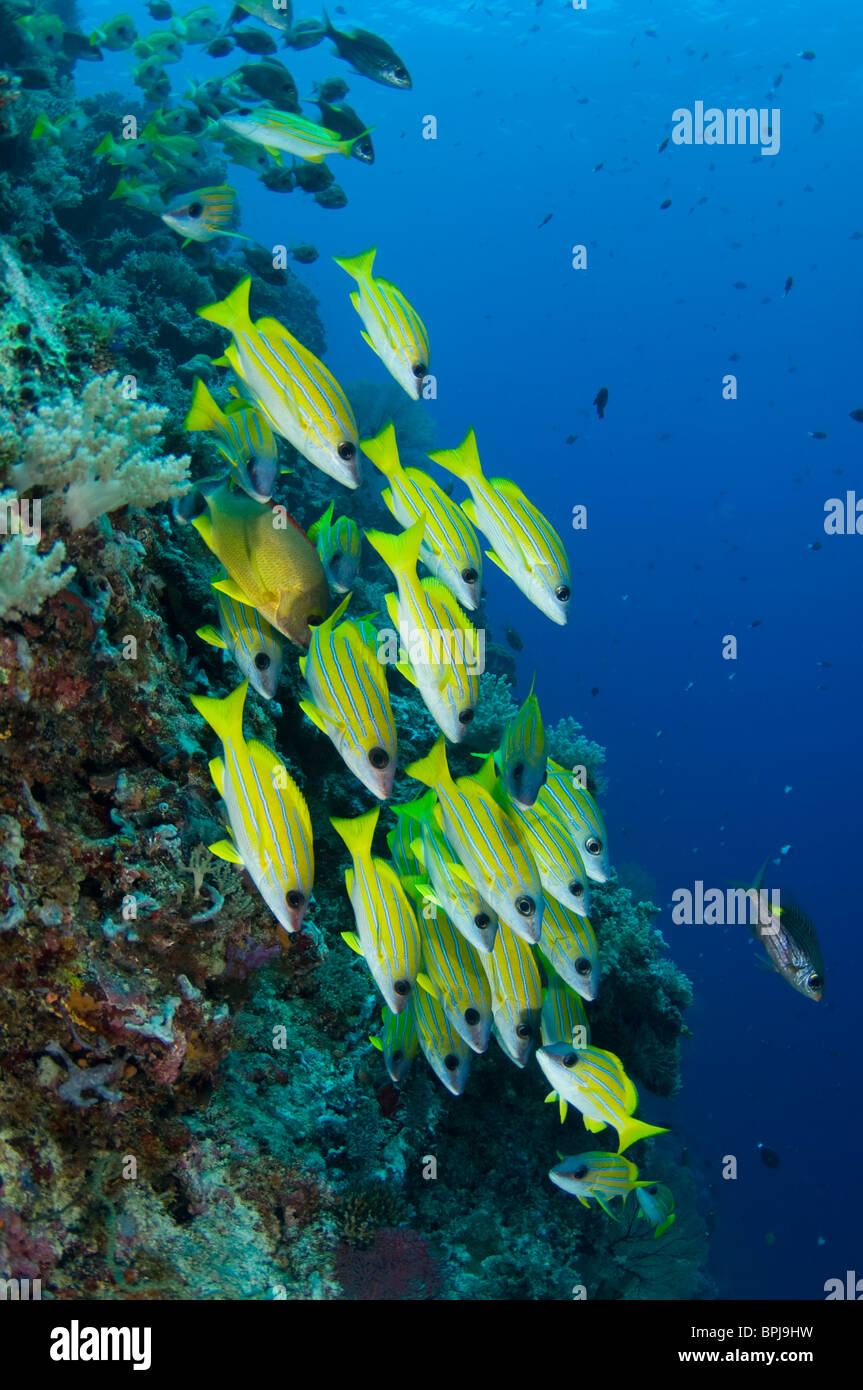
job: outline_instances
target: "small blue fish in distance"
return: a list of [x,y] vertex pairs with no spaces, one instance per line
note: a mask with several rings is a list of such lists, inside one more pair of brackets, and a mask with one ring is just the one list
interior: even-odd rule
[[352,587],[359,570],[361,554],[361,534],[356,522],[346,515],[333,520],[334,504],[331,502],[323,515],[308,528],[309,538],[314,542],[325,571],[330,588],[337,593],[347,593]]
[[657,1239],[669,1229],[676,1219],[674,1197],[670,1189],[663,1184],[646,1182],[636,1188],[636,1196],[640,1210],[639,1214],[655,1227],[654,1239]]
[[197,629],[197,636],[210,645],[220,648],[234,660],[242,673],[256,691],[266,699],[272,699],[278,686],[283,660],[283,644],[280,634],[251,606],[239,603],[221,591],[215,591],[219,617],[219,631],[210,625]]
[[222,411],[202,380],[195,378],[192,405],[183,423],[188,431],[211,431],[215,433],[219,451],[230,465],[234,479],[245,492],[259,502],[266,502],[271,498],[279,471],[278,448],[275,436],[264,414],[252,402],[233,398]]
[[565,1158],[548,1173],[551,1181],[561,1189],[576,1196],[583,1206],[589,1207],[591,1201],[596,1201],[606,1214],[613,1217],[609,1203],[618,1197],[624,1204],[630,1192],[650,1184],[638,1179],[638,1166],[618,1154],[601,1151],[591,1151]]
[[370,1041],[374,1047],[382,1053],[387,1070],[394,1084],[399,1085],[404,1079],[419,1049],[419,1042],[414,1021],[412,1003],[398,1014],[394,1014],[386,1004],[382,1009],[382,1028],[380,1034],[370,1037]]
[[580,996],[560,979],[547,963],[540,948],[536,949],[549,978],[549,984],[543,995],[541,1022],[542,1045],[563,1042],[577,1046],[590,1044],[590,1030],[586,1012]]
[[430,573],[441,581],[467,610],[472,611],[479,607],[482,584],[482,551],[478,534],[461,509],[423,469],[402,466],[400,461],[394,427],[390,422],[372,439],[361,441],[361,449],[388,480],[389,486],[382,494],[383,501],[398,523],[406,529],[424,517],[425,528],[419,554]]
[[462,778],[455,782],[449,770],[444,739],[442,734],[429,754],[405,768],[407,775],[436,790],[444,831],[478,893],[496,910],[502,923],[506,922],[528,942],[536,942],[540,937],[544,900],[536,866],[503,810],[488,791],[473,778]]
[[419,985],[437,998],[455,1029],[474,1052],[481,1053],[487,1049],[492,1023],[491,993],[480,955],[452,926],[442,909],[427,902],[415,880],[410,885],[416,897],[421,938],[421,972],[418,978]]
[[538,967],[529,945],[501,922],[491,954],[481,957],[490,984],[495,1036],[508,1057],[521,1069],[525,1066],[532,1050],[539,1039],[542,1002],[542,983]]
[[400,1014],[417,992],[415,986],[419,969],[420,949],[419,931],[414,910],[392,865],[372,855],[372,843],[380,809],[375,806],[371,811],[352,819],[331,818],[331,823],[351,853],[354,866],[346,871],[345,884],[353,909],[357,933],[341,933],[348,945],[364,958],[385,1001],[394,1013]]
[[309,810],[299,789],[275,753],[257,740],[245,740],[242,727],[243,711],[248,685],[245,681],[224,699],[192,695],[190,701],[223,742],[224,759],[213,758],[209,765],[212,779],[225,805],[232,838],[208,846],[217,857],[244,866],[271,912],[288,933],[300,930],[311,898],[314,876],[314,856]]
[[397,737],[384,670],[371,641],[372,633],[360,624],[342,618],[352,596],[348,594],[335,612],[312,629],[308,654],[300,660],[300,669],[306,681],[310,698],[300,701],[300,707],[307,716],[330,740],[351,771],[373,794],[383,800],[391,794],[397,760]]
[[616,1055],[591,1045],[581,1048],[562,1042],[541,1047],[537,1052],[537,1060],[554,1089],[547,1100],[558,1099],[561,1111],[561,1120],[565,1119],[567,1105],[571,1104],[581,1112],[585,1126],[591,1132],[596,1132],[609,1125],[616,1129],[619,1137],[618,1152],[622,1153],[637,1140],[668,1131],[633,1118],[638,1102],[636,1089]]
[[596,939],[589,920],[570,911],[553,898],[547,898],[538,949],[556,973],[583,998],[590,1001],[596,998],[600,979],[600,963]]
[[507,721],[504,727],[499,754],[499,773],[505,790],[511,802],[522,810],[528,810],[533,806],[547,777],[547,760],[545,734],[538,701],[532,680],[529,694],[517,714]]
[[440,1002],[424,989],[420,988],[416,991],[414,1002],[414,1016],[420,1046],[430,1066],[444,1086],[454,1095],[462,1095],[468,1078],[472,1053],[468,1045],[454,1028]]
[[549,759],[547,780],[537,797],[536,808],[539,812],[551,812],[568,824],[573,834],[587,874],[594,881],[603,883],[608,881],[611,871],[607,835],[603,819],[593,798],[572,772]]

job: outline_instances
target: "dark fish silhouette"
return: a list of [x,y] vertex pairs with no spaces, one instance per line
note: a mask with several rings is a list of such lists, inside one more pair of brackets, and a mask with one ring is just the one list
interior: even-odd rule
[[793,277],[789,276],[786,280],[783,293],[783,297],[787,297],[792,287],[793,283]]
[[609,393],[607,388],[601,387],[593,402],[595,406],[600,419],[604,419],[604,411],[608,401]]
[[512,649],[518,651],[523,649],[523,643],[521,637],[514,628],[508,627],[504,630],[509,645]]
[[772,1169],[778,1169],[781,1165],[780,1159],[778,1155],[775,1151],[759,1142],[758,1147],[763,1163],[768,1167]]
[[545,225],[552,219],[553,213],[550,213],[546,215],[540,223],[537,229],[539,229]]
[[850,411],[850,418],[858,422],[863,423],[863,407]]

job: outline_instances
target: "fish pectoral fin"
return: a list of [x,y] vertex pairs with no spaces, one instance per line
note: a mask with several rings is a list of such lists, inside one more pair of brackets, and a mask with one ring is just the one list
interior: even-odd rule
[[389,618],[395,628],[398,629],[398,608],[397,597],[395,593],[387,593],[385,596],[385,604]]
[[578,1200],[584,1207],[589,1208],[589,1200],[582,1196],[578,1194]]
[[219,632],[210,624],[196,630],[196,635],[203,641],[212,646],[223,649],[227,649],[227,644],[224,640]]
[[357,934],[353,932],[341,932],[342,938],[353,951],[362,957],[363,953]]
[[300,701],[299,706],[302,711],[319,730],[326,735],[330,737],[330,728],[328,722],[315,705],[308,701]]
[[407,662],[398,662],[395,669],[413,686],[417,689],[418,683],[414,674],[410,666]]
[[448,867],[452,876],[462,881],[474,891],[476,891],[474,883],[466,869],[459,863],[452,862]]
[[416,977],[416,982],[421,986],[423,990],[435,999],[439,999],[439,995],[436,987],[430,977],[422,971]]
[[372,351],[379,356],[378,350],[369,334],[363,330],[361,332],[361,336]]
[[618,1219],[614,1214],[608,1205],[604,1197],[597,1194],[596,1199],[597,1202],[606,1214],[614,1220]]
[[[254,605],[246,594],[234,580],[226,576],[225,578],[214,581],[211,587],[225,594],[229,597],[245,606],[254,607]],[[198,525],[194,521],[192,525]]]
[[508,572],[504,564],[494,551],[488,549],[485,553],[488,558],[504,573],[508,575]]
[[605,1121],[596,1120],[583,1115],[583,1120],[585,1127],[589,1132],[594,1133],[599,1132],[607,1126]]
[[215,787],[220,796],[224,797],[224,779],[225,767],[223,759],[219,757],[215,757],[209,763],[209,771]]
[[243,861],[232,840],[224,839],[213,843],[208,846],[210,852],[219,858],[233,864],[242,865]]
[[475,504],[472,499],[466,499],[460,503],[461,508],[470,521],[474,526],[478,525],[477,518],[477,513]]

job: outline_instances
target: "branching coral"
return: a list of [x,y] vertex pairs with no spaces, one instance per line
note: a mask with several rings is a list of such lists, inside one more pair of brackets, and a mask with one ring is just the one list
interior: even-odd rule
[[[23,616],[37,614],[45,601],[68,583],[75,571],[75,566],[62,567],[66,553],[64,544],[58,540],[46,554],[38,554],[33,547],[25,543],[22,535],[14,535],[0,550],[0,620],[19,621]],[[0,494],[0,506],[2,506],[4,494]]]
[[88,382],[79,401],[67,390],[56,405],[42,405],[34,421],[23,432],[19,462],[10,469],[11,484],[20,493],[35,487],[49,488],[49,495],[62,495],[64,516],[74,530],[83,528],[98,517],[125,505],[150,506],[187,492],[190,457],[153,453],[153,443],[167,414],[164,409],[139,402],[115,373]]

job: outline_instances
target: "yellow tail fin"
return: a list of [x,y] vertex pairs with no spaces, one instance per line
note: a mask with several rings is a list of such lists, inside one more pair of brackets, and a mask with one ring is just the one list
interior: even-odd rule
[[448,786],[452,784],[452,780],[448,765],[446,754],[445,737],[441,734],[429,753],[423,758],[412,763],[405,768],[406,775],[418,780],[425,785],[434,788],[440,785]]
[[360,446],[362,450],[372,462],[386,477],[391,478],[403,472],[399,456],[394,426],[391,421],[372,439],[361,441]]
[[243,742],[242,720],[245,699],[248,688],[248,682],[244,680],[236,689],[223,699],[205,696],[191,695],[191,702],[225,745],[231,743],[236,744]]
[[184,422],[185,429],[189,431],[210,430],[225,421],[225,417],[203,381],[199,378],[195,378],[192,404]]
[[484,476],[478,452],[474,429],[470,428],[461,444],[454,449],[431,452],[427,455],[431,460],[446,470],[460,477],[467,483],[483,480]]
[[223,301],[198,309],[198,315],[233,332],[250,326],[249,303],[251,277],[245,277]]
[[364,814],[353,818],[331,818],[331,823],[354,858],[365,859],[371,856],[372,843],[380,812],[377,806]]
[[[376,254],[376,247],[354,256],[345,258],[335,257],[333,261],[359,282],[371,278],[373,265]],[[351,145],[356,141],[344,142]],[[363,136],[357,136],[357,140]]]
[[425,530],[425,517],[423,516],[409,528],[397,535],[373,530],[365,532],[365,536],[396,577],[415,574]]
[[619,1130],[619,1142],[618,1153],[623,1153],[630,1145],[639,1140],[650,1136],[668,1132],[668,1128],[649,1125],[637,1119],[629,1118]]

